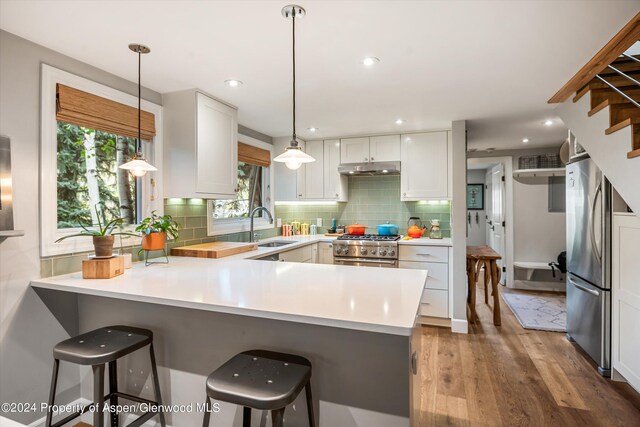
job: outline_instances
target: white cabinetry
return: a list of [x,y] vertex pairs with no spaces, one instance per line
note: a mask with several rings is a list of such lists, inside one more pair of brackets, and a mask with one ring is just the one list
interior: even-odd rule
[[348,201],[348,180],[347,176],[338,173],[338,167],[340,163],[340,156],[341,144],[340,140],[324,140],[324,199],[333,200],[344,202]]
[[279,260],[285,262],[293,262],[302,263],[313,262],[313,250],[312,246],[316,245],[307,245],[302,247],[279,253]]
[[168,198],[179,197],[202,198],[235,198],[237,183],[237,109],[214,99],[198,91],[188,90],[163,95],[164,131],[164,163],[162,167],[164,176],[164,196]]
[[362,137],[354,138],[345,138],[341,139],[341,163],[385,162],[394,161],[400,161],[401,156],[400,149],[400,135],[387,135],[383,136]]
[[304,188],[302,192],[298,192],[303,196],[299,196],[305,199],[324,199],[324,186],[325,182],[324,175],[324,143],[321,139],[320,141],[307,141],[305,151],[308,155],[312,156],[315,160],[314,162],[303,164],[300,169],[301,173],[304,177]]
[[449,199],[449,144],[447,131],[433,132],[402,135],[401,140],[401,201],[410,201],[430,199]]
[[329,242],[318,242],[318,264],[333,264],[333,244]]
[[[305,187],[305,182],[304,165],[296,170],[288,169],[284,163],[274,162],[270,165],[274,172],[274,195],[276,201],[297,201],[303,199]],[[283,153],[290,143],[291,137],[274,138],[274,152],[276,156]],[[301,141],[299,143],[303,150],[305,149],[305,143]]]
[[388,135],[384,136],[374,136],[370,137],[370,146],[369,153],[371,162],[386,162],[399,161],[401,160],[400,135]]
[[369,161],[370,145],[370,137],[359,137],[357,138],[345,138],[341,139],[341,163],[360,163]]
[[[450,286],[449,279],[449,248],[441,246],[413,245],[404,245],[400,244],[398,250],[399,264],[399,268],[418,269],[428,270],[428,276],[421,303],[420,316],[449,319],[449,290]],[[429,323],[427,318],[425,323]]]
[[633,214],[615,214],[613,219],[612,254],[612,363],[614,370],[621,374],[636,391],[640,392],[640,330],[640,282],[638,278],[638,255],[640,251],[640,218]]

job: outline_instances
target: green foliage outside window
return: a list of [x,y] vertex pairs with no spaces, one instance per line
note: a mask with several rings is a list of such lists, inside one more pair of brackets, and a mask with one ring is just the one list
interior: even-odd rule
[[262,183],[263,173],[262,167],[242,162],[238,162],[238,191],[235,199],[223,200],[213,200],[213,219],[240,218],[248,218],[252,183],[255,182],[255,190],[253,207],[262,206],[262,200],[263,187]]
[[117,168],[122,164],[126,163],[136,151],[135,139],[123,137],[59,121],[57,127],[57,221],[59,229],[79,227],[83,224],[97,224],[93,208],[97,203],[101,203],[106,215],[113,218],[124,218],[124,224],[136,224],[136,180],[127,171]]

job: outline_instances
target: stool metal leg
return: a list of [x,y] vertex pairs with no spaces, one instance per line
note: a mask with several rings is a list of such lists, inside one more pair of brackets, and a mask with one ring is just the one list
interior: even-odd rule
[[[109,362],[109,383],[110,405],[114,406],[114,407],[118,405],[118,398],[117,394],[118,389],[117,380],[117,361]],[[111,427],[119,427],[119,415],[114,411],[110,412],[110,417]]]
[[205,401],[205,410],[203,420],[203,427],[208,427],[210,423],[210,416],[211,412],[209,407],[211,403],[211,402],[208,396],[207,397]]
[[315,427],[314,409],[312,395],[311,385],[310,381],[305,385],[306,401],[308,414],[309,426],[311,427]]
[[45,427],[51,427],[53,414],[52,409],[54,402],[56,392],[57,384],[57,380],[59,369],[59,360],[54,358],[54,363],[51,384],[49,397],[48,404],[47,413]]
[[[161,393],[160,388],[158,375],[156,362],[153,344],[152,342],[149,347],[152,371],[153,377],[155,398],[158,406],[162,405]],[[161,427],[166,427],[166,425],[164,413],[161,408],[159,415]]]
[[272,426],[275,427],[283,427],[283,423],[285,408],[281,408],[281,409],[271,411],[272,417]]
[[94,402],[96,410],[93,414],[93,427],[104,427],[103,404],[104,406],[104,377],[105,365],[92,365],[93,374],[94,388],[93,394]]
[[250,427],[251,425],[251,408],[247,407],[243,407],[243,427]]

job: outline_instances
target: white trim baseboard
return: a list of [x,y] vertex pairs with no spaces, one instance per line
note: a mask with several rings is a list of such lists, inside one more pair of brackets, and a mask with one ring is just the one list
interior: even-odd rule
[[451,328],[452,332],[456,333],[460,333],[467,334],[468,332],[468,323],[467,319],[451,319]]

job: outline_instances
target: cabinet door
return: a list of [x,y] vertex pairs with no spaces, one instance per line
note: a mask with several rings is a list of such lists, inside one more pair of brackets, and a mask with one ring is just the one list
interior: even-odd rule
[[428,199],[448,199],[448,146],[447,131],[402,135],[401,150],[401,200],[406,201]]
[[318,263],[323,264],[333,264],[333,244],[328,242],[318,242]]
[[[303,164],[299,169],[295,170],[296,184],[296,191],[295,196],[296,200],[301,200],[306,198],[306,164]],[[306,151],[306,147],[305,142],[300,141],[299,145],[302,149],[302,150]]]
[[400,161],[401,156],[400,151],[400,135],[389,135],[385,136],[378,136],[370,137],[370,162],[381,162]]
[[347,138],[341,139],[341,163],[360,163],[369,161],[369,137],[360,137],[358,138]]
[[200,93],[197,93],[196,160],[196,192],[205,195],[227,196],[235,197],[237,182],[237,110],[219,102]]
[[[294,201],[298,200],[298,180],[297,178],[299,170],[292,170],[287,168],[284,163],[278,162],[272,162],[271,167],[274,174],[274,187],[275,201]],[[290,138],[276,138],[274,141],[274,157],[284,152],[287,146],[289,146]]]
[[294,262],[303,263],[311,261],[313,257],[312,245],[308,245],[300,248],[295,249],[280,253],[279,256],[280,261],[287,262]]
[[321,141],[307,141],[305,152],[314,158],[315,158],[315,162],[307,163],[300,168],[304,170],[304,180],[305,184],[304,197],[306,199],[324,199],[324,143]]
[[341,201],[348,201],[348,194],[347,177],[338,173],[338,167],[340,163],[340,149],[341,145],[340,140],[324,140],[324,198],[327,199]]

